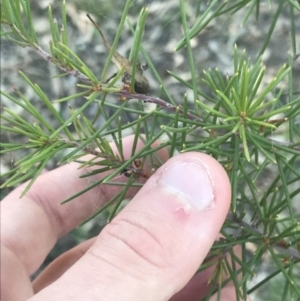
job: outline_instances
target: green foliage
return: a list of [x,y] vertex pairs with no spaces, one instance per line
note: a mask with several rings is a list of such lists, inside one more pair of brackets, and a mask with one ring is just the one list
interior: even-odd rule
[[[49,161],[57,154],[61,154],[60,164],[72,161],[80,162],[81,167],[94,167],[93,171],[82,177],[87,177],[111,170],[109,174],[68,198],[64,203],[103,183],[122,186],[121,191],[93,216],[110,207],[109,220],[117,213],[130,186],[137,185],[134,174],[129,175],[127,184],[111,181],[126,170],[132,170],[136,160],[143,162],[150,157],[151,168],[156,169],[155,160],[161,163],[155,154],[159,148],[168,147],[170,156],[177,152],[202,151],[215,157],[227,170],[232,186],[232,199],[231,210],[221,232],[225,238],[214,245],[208,259],[218,255],[230,254],[218,259],[216,271],[211,280],[212,288],[205,300],[229,281],[219,280],[225,270],[237,288],[237,300],[243,300],[247,293],[251,293],[279,274],[283,276],[284,288],[280,300],[287,300],[293,297],[300,298],[299,281],[295,279],[299,269],[300,256],[299,252],[300,234],[298,222],[300,215],[294,208],[300,194],[300,131],[299,126],[300,100],[293,86],[293,66],[298,57],[296,46],[295,15],[299,16],[300,7],[296,0],[279,1],[267,35],[256,59],[252,61],[236,45],[233,50],[232,66],[234,71],[232,76],[226,75],[217,69],[204,71],[201,80],[207,87],[208,93],[199,88],[199,78],[195,64],[195,56],[190,41],[207,27],[211,21],[224,14],[233,14],[247,6],[244,24],[254,12],[259,18],[260,0],[212,1],[194,1],[198,8],[191,28],[186,9],[186,1],[181,0],[178,8],[184,35],[177,44],[176,51],[186,46],[191,79],[187,82],[177,71],[168,73],[192,95],[193,108],[188,109],[188,96],[184,95],[182,103],[176,103],[156,69],[150,57],[141,44],[148,11],[147,6],[141,10],[135,30],[128,18],[127,22],[135,37],[130,57],[135,67],[140,51],[161,87],[161,94],[166,100],[157,97],[133,93],[118,85],[118,79],[124,74],[122,68],[110,83],[105,82],[106,74],[131,6],[132,2],[126,1],[120,23],[100,80],[68,45],[68,27],[66,13],[66,2],[62,4],[62,25],[57,24],[50,5],[48,12],[51,39],[48,52],[41,48],[34,27],[29,0],[3,0],[1,4],[1,35],[23,47],[32,47],[40,57],[56,66],[64,75],[72,75],[78,79],[78,93],[52,101],[36,83],[20,71],[20,75],[45,106],[58,126],[50,124],[23,93],[14,86],[14,96],[1,90],[1,95],[25,110],[28,117],[22,117],[5,107],[1,114],[2,130],[8,133],[21,135],[27,138],[26,142],[1,142],[1,154],[27,149],[31,152],[17,161],[12,169],[1,176],[6,179],[1,188],[14,186],[30,179],[22,195],[26,194]],[[276,22],[284,6],[288,6],[290,13],[291,54],[287,57],[285,65],[278,69],[273,79],[268,82],[264,79],[265,69],[261,58],[272,36]],[[247,283],[255,274],[265,253],[269,254],[275,264],[273,272],[252,288],[247,287]],[[54,107],[55,102],[68,102],[84,96],[86,100],[81,107],[74,109],[69,104],[70,116],[64,120]],[[124,159],[122,140],[125,130],[131,128],[135,133],[135,142],[130,159]],[[93,120],[86,117],[85,110],[93,103],[98,103],[98,109]],[[267,188],[263,190],[257,184],[269,169],[273,172],[267,183]],[[106,101],[108,93],[126,99],[117,105]],[[256,244],[256,250],[249,260],[246,255],[246,244],[250,242]],[[242,261],[234,255],[233,247],[238,244],[242,245]],[[281,129],[286,142],[280,142],[272,137]],[[156,149],[150,146],[162,136],[168,136]],[[108,142],[110,136],[120,153],[115,155]],[[157,108],[150,112],[145,109],[144,103],[156,104]],[[99,128],[94,125],[100,115],[106,120]],[[101,165],[94,159],[82,159],[88,153],[101,160]],[[138,138],[145,142],[143,149],[136,150]],[[129,113],[135,117],[128,123],[121,122]],[[217,262],[208,261],[198,269],[202,270]],[[132,98],[142,102],[135,106],[131,105]],[[134,69],[130,87],[134,86]],[[109,116],[106,108],[115,110]],[[200,13],[200,9],[204,4],[206,9]],[[288,101],[283,100],[283,95],[287,95]],[[74,132],[69,129],[70,123],[74,128]]]

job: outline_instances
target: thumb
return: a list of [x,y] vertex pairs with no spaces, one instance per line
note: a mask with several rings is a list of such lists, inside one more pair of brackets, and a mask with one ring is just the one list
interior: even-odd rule
[[100,300],[132,300],[167,300],[182,288],[194,274],[210,249],[225,219],[230,203],[230,187],[228,177],[220,164],[208,155],[197,153],[184,153],[169,159],[147,182],[134,198],[112,222],[106,226],[88,252],[59,279],[54,283],[36,295],[32,300]]

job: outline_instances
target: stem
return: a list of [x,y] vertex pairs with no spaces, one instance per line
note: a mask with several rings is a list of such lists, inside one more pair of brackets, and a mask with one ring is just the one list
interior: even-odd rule
[[54,64],[61,70],[66,73],[73,76],[83,82],[87,83],[91,83],[91,81],[83,74],[77,70],[72,70],[68,69],[65,67],[58,64],[59,62],[54,58],[47,52],[43,50],[40,46],[36,45],[36,47],[34,48],[41,57],[46,60]]
[[161,107],[169,110],[176,113],[176,110],[178,110],[181,116],[185,116],[192,120],[201,121],[202,123],[203,119],[200,118],[200,117],[188,112],[185,113],[183,109],[178,106],[175,106],[159,98],[142,94],[137,94],[128,92],[128,91],[123,89],[118,92],[119,95],[124,96],[131,99],[136,99],[141,100],[145,103],[153,103]]

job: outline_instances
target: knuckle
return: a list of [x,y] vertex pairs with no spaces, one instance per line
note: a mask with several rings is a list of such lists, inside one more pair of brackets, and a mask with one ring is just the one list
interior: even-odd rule
[[139,261],[144,264],[148,264],[153,267],[164,269],[169,265],[167,260],[163,244],[160,241],[159,236],[156,232],[152,231],[150,226],[149,228],[149,218],[147,223],[140,222],[134,219],[128,219],[118,217],[114,220],[103,229],[103,235],[108,239],[112,239],[122,251],[122,256],[126,257],[126,261],[133,261],[136,265]]

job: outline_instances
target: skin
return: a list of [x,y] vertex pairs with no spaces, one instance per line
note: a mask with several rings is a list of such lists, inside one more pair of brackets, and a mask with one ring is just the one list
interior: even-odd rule
[[[131,62],[126,58],[116,51],[115,51],[112,57],[113,62],[119,70],[123,68],[125,69],[122,81],[126,84],[130,84],[131,80],[132,69],[133,67]],[[143,74],[143,70],[142,68],[138,66],[135,71],[135,83],[134,88],[136,93],[143,94],[147,94],[149,91],[149,83],[147,79]],[[88,13],[87,16],[89,19],[97,29],[99,32],[103,40],[105,46],[108,52],[112,51],[111,50],[111,46],[106,39],[101,29],[100,28],[90,16]]]
[[[86,187],[90,181],[96,180],[101,175],[96,175],[91,178],[78,178],[88,170],[78,169],[78,164],[72,163],[46,173],[39,177],[29,192],[22,199],[18,198],[25,186],[20,186],[1,202],[1,300],[10,301],[42,301],[62,300],[66,301],[99,300],[126,300],[137,301],[144,300],[171,301],[180,300],[189,301],[198,300],[209,290],[208,281],[214,268],[195,275],[196,271],[212,246],[225,219],[230,203],[230,186],[226,173],[218,162],[208,155],[193,152],[178,155],[168,160],[167,150],[163,149],[157,153],[166,163],[153,174],[139,191],[135,187],[128,192],[128,197],[133,196],[132,200],[97,237],[81,244],[59,257],[31,284],[29,276],[35,272],[58,240],[102,206],[118,191],[118,187],[101,185],[93,189],[64,205],[60,206],[60,202],[72,194]],[[165,186],[157,184],[169,168],[193,160],[198,160],[203,163],[213,185],[213,205],[204,211],[193,207],[186,208],[181,206],[186,201],[181,195],[175,194]],[[222,301],[235,300],[235,291],[232,283],[222,290]],[[123,145],[125,158],[130,158],[134,136],[124,138]],[[183,173],[177,176],[192,177],[197,175],[188,175]],[[138,141],[137,149],[142,148],[142,142]],[[120,180],[127,181],[124,175]],[[217,300],[215,295],[211,300]]]

